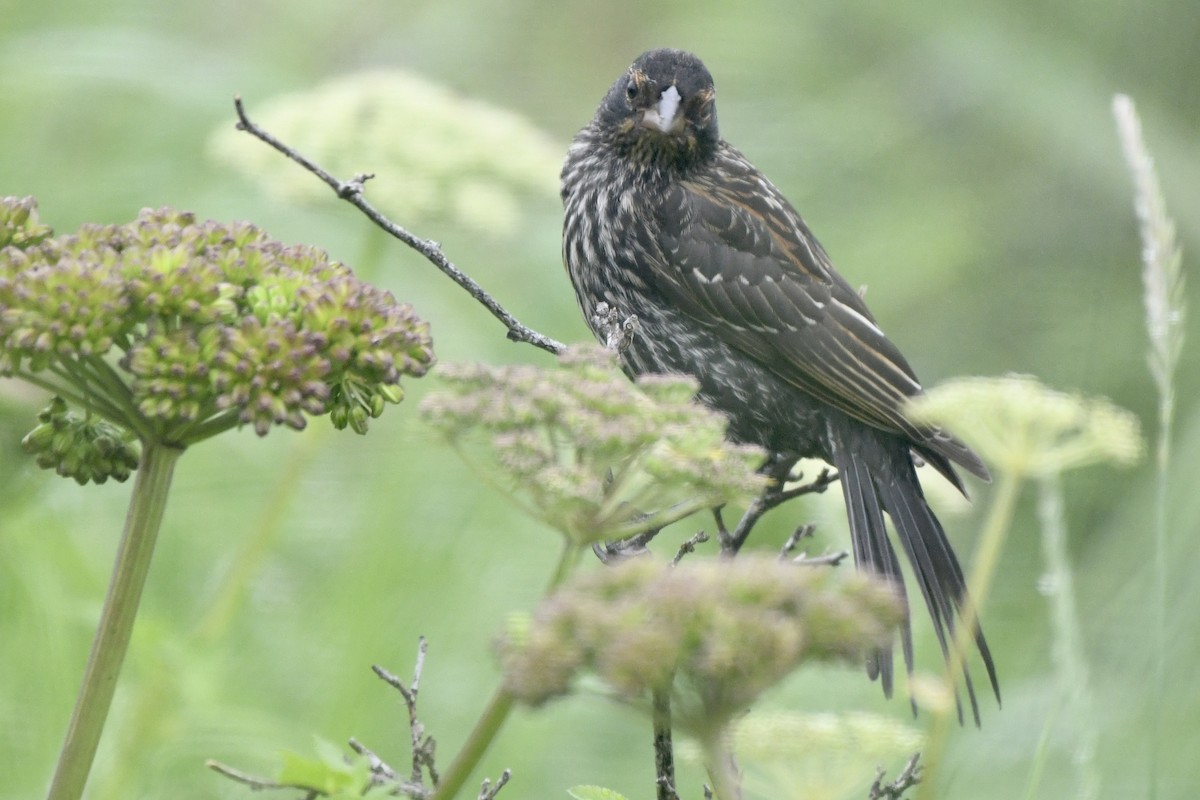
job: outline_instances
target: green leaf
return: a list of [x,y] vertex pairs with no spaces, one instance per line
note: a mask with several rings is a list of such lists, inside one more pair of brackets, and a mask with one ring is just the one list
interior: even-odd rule
[[603,787],[591,785],[581,785],[570,788],[567,793],[576,800],[627,800],[624,796],[613,790]]
[[347,762],[340,747],[317,737],[315,744],[317,756],[310,757],[287,751],[282,753],[283,764],[277,779],[279,783],[308,788],[321,792],[331,798],[361,796],[369,780],[369,763],[361,756]]

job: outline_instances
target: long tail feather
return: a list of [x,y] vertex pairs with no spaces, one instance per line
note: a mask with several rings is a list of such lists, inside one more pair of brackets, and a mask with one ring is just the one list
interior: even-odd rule
[[[926,501],[905,443],[872,432],[871,436],[857,436],[851,446],[844,446],[836,436],[832,456],[840,474],[857,565],[895,583],[903,591],[904,583],[896,553],[887,535],[882,512],[887,512],[925,600],[941,650],[947,661],[967,591],[962,569],[942,527]],[[867,668],[872,678],[880,675],[885,693],[891,696],[893,675],[891,648],[872,653]],[[1000,692],[992,655],[979,625],[972,632],[998,703]],[[975,724],[980,722],[977,694],[969,671],[963,663],[962,678]],[[901,631],[906,667],[911,675],[913,667],[910,623],[907,612]],[[963,716],[958,690],[954,690],[960,723]]]
[[[905,598],[904,581],[899,562],[886,532],[881,503],[877,495],[874,482],[865,466],[851,454],[846,462],[838,465],[841,485],[850,522],[854,558],[858,566],[895,583],[899,596]],[[891,697],[893,689],[893,654],[891,646],[869,653],[867,667],[869,676],[873,679],[880,677],[883,690],[887,697]],[[913,664],[913,654],[909,613],[905,599],[904,619],[901,628],[902,648],[907,669],[911,672]]]

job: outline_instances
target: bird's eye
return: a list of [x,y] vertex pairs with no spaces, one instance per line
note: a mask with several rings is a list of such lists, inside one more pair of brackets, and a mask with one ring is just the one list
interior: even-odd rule
[[636,99],[639,93],[639,87],[636,81],[631,80],[628,84],[626,90],[626,94],[627,100],[632,101]]

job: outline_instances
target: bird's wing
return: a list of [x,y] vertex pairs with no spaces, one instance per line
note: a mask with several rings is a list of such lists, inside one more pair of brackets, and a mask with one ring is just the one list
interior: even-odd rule
[[829,259],[796,212],[774,186],[735,151],[726,150],[718,168],[676,183],[661,197],[658,208],[661,260],[651,264],[660,289],[701,324],[708,323],[719,336],[763,363],[787,381],[873,427],[909,436],[916,448],[958,484],[945,458],[955,462],[986,480],[988,470],[968,447],[938,428],[916,425],[902,414],[903,403],[922,389],[907,360],[882,332],[859,295],[832,268]]

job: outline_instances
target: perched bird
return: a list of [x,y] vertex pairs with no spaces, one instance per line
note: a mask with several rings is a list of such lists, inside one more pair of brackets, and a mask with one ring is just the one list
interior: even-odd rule
[[[948,650],[967,595],[963,572],[939,521],[927,503],[914,466],[914,456],[926,461],[963,491],[953,464],[987,480],[987,468],[967,446],[941,429],[912,423],[901,411],[906,400],[922,391],[912,368],[875,321],[861,297],[837,272],[797,211],[760,171],[719,135],[713,78],[697,56],[680,50],[660,49],[643,53],[609,89],[591,122],[574,137],[560,178],[564,206],[563,257],[579,302],[595,334],[604,338],[593,312],[600,302],[638,319],[635,336],[620,356],[628,374],[683,373],[699,381],[698,399],[728,416],[730,437],[786,456],[819,457],[836,466],[848,512],[856,564],[905,588],[899,561],[885,528],[884,513],[890,518],[924,596],[944,655]],[[869,655],[867,669],[891,696],[894,659],[890,648]],[[999,691],[993,660],[980,628],[973,635],[998,701]],[[900,635],[906,666],[912,671],[911,631],[907,618]],[[978,706],[968,670],[962,672],[977,724]]]

